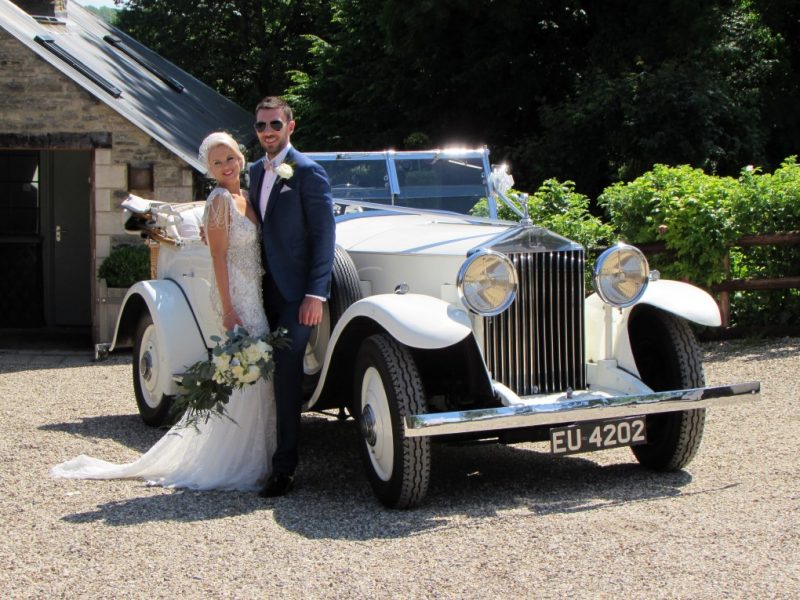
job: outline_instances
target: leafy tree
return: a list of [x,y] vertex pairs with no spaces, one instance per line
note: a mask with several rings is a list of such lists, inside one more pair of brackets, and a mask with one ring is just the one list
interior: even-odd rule
[[311,114],[311,130],[306,132],[314,146],[329,148],[403,148],[406,140],[427,139],[434,146],[456,145],[488,145],[498,150],[498,160],[503,154],[502,148],[519,140],[519,132],[538,127],[538,107],[548,98],[559,96],[571,81],[567,64],[575,36],[579,37],[585,18],[579,2],[511,0],[501,3],[488,3],[475,0],[445,0],[411,3],[394,0],[337,0],[332,3],[335,28],[328,38],[318,38],[312,50],[316,59],[311,71],[296,73],[292,94],[304,104],[303,114]]
[[689,164],[723,174],[735,174],[742,163],[764,163],[767,137],[764,132],[760,88],[772,77],[776,54],[776,38],[746,2],[730,3],[725,1],[692,3],[681,0],[651,3],[620,1],[591,12],[592,33],[585,49],[590,61],[580,68],[581,75],[570,95],[543,110],[543,128],[518,149],[521,157],[537,165],[538,174],[574,177],[580,188],[594,195],[612,181],[632,179],[657,164]]
[[281,93],[289,84],[289,71],[304,65],[308,59],[309,44],[305,35],[322,33],[330,23],[326,2],[322,0],[305,0],[301,2],[286,0],[227,0],[218,2],[206,0],[122,0],[117,25],[138,40],[245,108],[252,109],[260,98],[269,93]]
[[740,165],[751,163],[774,169],[784,156],[796,153],[800,130],[800,13],[795,0],[665,0],[661,2],[562,0],[422,0],[416,3],[397,0],[225,0],[122,0],[118,26],[249,110],[266,93],[284,93],[295,105],[300,122],[295,139],[305,149],[378,149],[452,145],[488,145],[496,162],[510,161],[519,187],[535,190],[547,178],[575,181],[577,189],[593,197],[613,181],[632,180],[656,164],[686,164],[724,175],[736,175]]
[[575,180],[579,189],[594,195],[612,181],[632,179],[657,163],[694,165],[714,172],[734,174],[744,162],[765,163],[770,136],[763,107],[764,89],[774,82],[781,59],[781,42],[750,0],[713,0],[699,4],[683,0],[648,3],[626,0],[603,3],[511,0],[501,3],[461,0],[409,3],[396,0],[339,0],[332,3],[334,24],[330,37],[318,37],[312,49],[315,60],[310,71],[296,71],[292,92],[311,117],[307,134],[317,148],[402,148],[407,139],[429,139],[434,146],[455,143],[491,146],[494,158],[509,158],[521,187],[534,187],[549,177]]
[[762,99],[763,103],[764,127],[768,140],[767,145],[768,164],[774,167],[778,165],[783,157],[797,153],[800,136],[800,112],[797,100],[800,96],[800,4],[794,0],[753,0],[750,4],[754,12],[758,13],[776,41],[777,55],[773,70],[773,75],[763,89]]

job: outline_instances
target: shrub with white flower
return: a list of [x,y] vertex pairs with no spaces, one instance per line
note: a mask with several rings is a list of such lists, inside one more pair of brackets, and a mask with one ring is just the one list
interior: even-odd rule
[[243,328],[238,326],[232,331],[227,331],[224,343],[218,335],[210,338],[217,344],[211,351],[211,359],[198,362],[188,368],[183,375],[181,385],[184,391],[174,399],[173,410],[175,415],[186,414],[182,426],[196,426],[202,419],[205,423],[213,416],[227,417],[225,406],[229,401],[233,390],[253,384],[261,378],[269,379],[274,371],[273,351],[275,347],[283,347],[289,344],[285,329],[280,329],[263,337],[253,337]]

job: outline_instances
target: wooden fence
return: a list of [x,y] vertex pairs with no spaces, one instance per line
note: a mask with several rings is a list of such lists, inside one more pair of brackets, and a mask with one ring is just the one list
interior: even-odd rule
[[[730,327],[730,293],[734,291],[758,291],[782,289],[800,289],[800,275],[777,278],[728,279],[712,286],[710,291],[716,294],[722,318],[722,327]],[[793,246],[800,245],[800,231],[791,231],[787,232],[743,236],[732,243],[728,246],[742,248],[760,246]],[[663,241],[635,245],[646,254],[669,253]],[[730,259],[728,253],[723,262],[726,273],[730,275]]]

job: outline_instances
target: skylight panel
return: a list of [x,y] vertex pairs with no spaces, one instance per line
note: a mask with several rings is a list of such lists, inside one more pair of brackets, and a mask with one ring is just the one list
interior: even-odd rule
[[165,83],[170,87],[179,93],[183,92],[185,88],[182,84],[164,72],[137,52],[123,43],[121,39],[115,36],[109,35],[105,35],[103,39],[110,44],[131,58]]
[[34,40],[56,56],[89,79],[115,98],[119,98],[122,94],[122,91],[58,45],[53,37],[48,35],[35,35]]

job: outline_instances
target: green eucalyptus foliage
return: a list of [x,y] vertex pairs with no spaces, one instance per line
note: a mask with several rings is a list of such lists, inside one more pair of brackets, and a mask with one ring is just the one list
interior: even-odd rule
[[150,279],[150,251],[146,245],[121,245],[113,248],[108,256],[101,265],[98,272],[98,276],[105,279],[109,287],[129,287],[138,281]]

